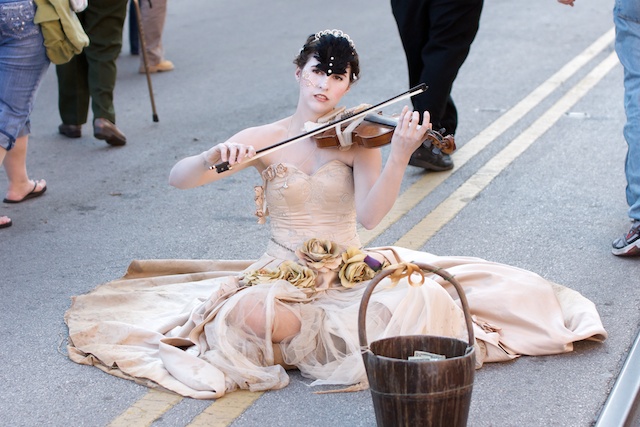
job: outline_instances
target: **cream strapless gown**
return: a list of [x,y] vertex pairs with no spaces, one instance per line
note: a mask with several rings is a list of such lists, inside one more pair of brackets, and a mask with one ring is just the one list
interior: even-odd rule
[[[261,259],[250,261],[208,260],[133,260],[123,278],[101,285],[86,295],[76,296],[64,317],[69,329],[68,355],[74,362],[96,366],[111,374],[131,379],[152,387],[159,386],[192,398],[211,399],[240,388],[254,391],[283,388],[290,380],[283,366],[274,363],[274,350],[269,333],[274,325],[276,308],[286,308],[300,321],[300,332],[276,345],[287,364],[298,368],[303,376],[313,379],[313,384],[348,385],[367,382],[358,339],[358,311],[366,282],[345,289],[334,273],[318,275],[317,292],[311,296],[283,279],[247,287],[240,284],[244,273],[261,269],[274,270],[285,260],[298,261],[295,250],[310,238],[328,239],[345,247],[361,247],[357,232],[352,171],[350,167],[334,159],[310,176],[288,164],[273,165],[263,172],[265,183],[257,195],[260,217],[269,216],[272,236]],[[449,257],[395,247],[364,249],[374,257],[393,264],[402,261],[423,262],[447,269],[464,288],[472,315],[475,338],[477,368],[484,363],[509,360],[522,355],[546,355],[572,351],[573,342],[586,339],[602,341],[607,335],[594,304],[577,292],[546,280],[532,272],[472,257]],[[422,286],[412,287],[403,279],[394,287],[379,283],[367,307],[367,337],[370,342],[388,336],[423,334],[468,338],[464,318],[454,288],[438,276],[429,276]],[[266,333],[257,332],[244,321],[258,313]]]

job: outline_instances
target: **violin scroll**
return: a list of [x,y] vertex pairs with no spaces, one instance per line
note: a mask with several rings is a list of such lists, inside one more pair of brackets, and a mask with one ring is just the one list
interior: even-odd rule
[[440,132],[429,129],[426,134],[427,138],[425,141],[429,141],[436,147],[445,154],[450,154],[454,152],[456,148],[454,137],[453,135],[449,135],[443,136],[441,132],[445,132],[443,128]]

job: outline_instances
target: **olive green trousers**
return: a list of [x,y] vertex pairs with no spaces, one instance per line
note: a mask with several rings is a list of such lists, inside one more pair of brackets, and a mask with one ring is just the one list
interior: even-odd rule
[[90,100],[94,118],[105,118],[114,123],[116,119],[113,98],[117,74],[116,61],[120,53],[122,45],[123,26],[126,17],[128,0],[90,0],[85,10],[77,15],[84,29],[89,37],[90,43],[81,54],[77,55],[68,63],[56,66],[58,80],[59,110],[63,124],[82,125],[87,121]]

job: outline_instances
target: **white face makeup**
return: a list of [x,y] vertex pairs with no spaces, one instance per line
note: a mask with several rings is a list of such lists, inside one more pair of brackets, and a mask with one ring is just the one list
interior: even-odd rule
[[300,101],[306,104],[307,108],[319,116],[323,115],[335,108],[342,98],[348,91],[350,87],[350,82],[347,74],[328,74],[318,68],[319,61],[312,56],[307,62],[303,69],[297,69],[296,74],[299,80],[300,97]]
[[311,72],[307,71],[306,71],[302,73],[302,77],[301,77],[303,84],[304,84],[308,87],[316,87],[316,88],[320,85],[321,79],[318,75],[319,74],[311,74]]
[[344,74],[326,73],[317,67],[319,63],[318,59],[311,57],[301,72],[301,82],[308,87],[313,87],[319,89],[325,89],[330,86],[345,86],[348,88],[350,82],[348,77],[349,67]]

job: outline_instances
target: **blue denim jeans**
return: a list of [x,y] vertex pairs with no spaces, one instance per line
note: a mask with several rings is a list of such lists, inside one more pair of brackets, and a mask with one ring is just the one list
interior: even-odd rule
[[37,90],[47,70],[49,64],[40,27],[33,23],[35,11],[35,5],[32,0],[22,0],[10,2],[0,1],[0,146],[6,150],[10,150],[14,145],[16,138],[30,134],[30,126],[29,117],[33,109]]
[[624,86],[625,90],[624,103],[627,120],[624,129],[624,136],[628,145],[628,150],[625,163],[625,172],[627,180],[626,196],[629,207],[628,213],[630,218],[640,221],[640,0],[616,0],[613,13],[616,32],[615,48],[624,70]]

